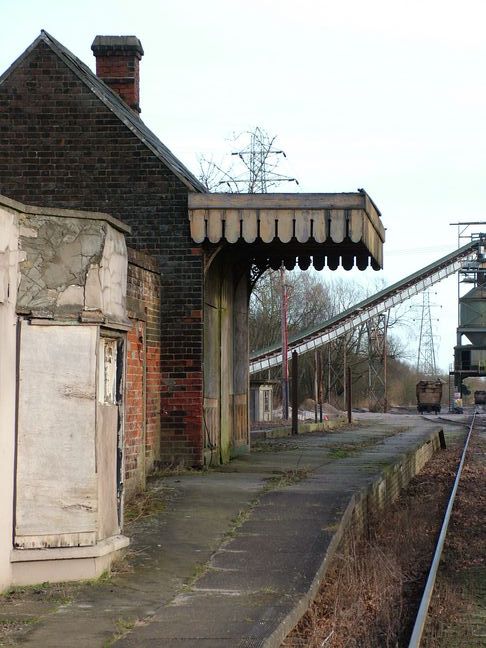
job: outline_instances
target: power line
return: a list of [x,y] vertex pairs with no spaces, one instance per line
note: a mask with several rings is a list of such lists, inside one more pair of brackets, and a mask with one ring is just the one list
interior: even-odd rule
[[417,308],[421,308],[420,328],[418,349],[416,371],[418,375],[431,376],[437,375],[434,334],[433,330],[431,308],[436,305],[430,304],[430,295],[429,291],[425,291],[422,296],[422,305]]

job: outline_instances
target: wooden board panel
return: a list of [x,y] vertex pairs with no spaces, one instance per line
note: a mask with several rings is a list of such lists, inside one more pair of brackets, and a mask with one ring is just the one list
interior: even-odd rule
[[345,210],[332,210],[331,215],[330,232],[331,238],[334,243],[340,243],[344,240],[346,233],[346,227]]
[[248,434],[249,434],[248,417],[248,410],[247,393],[235,394],[233,399],[234,405],[234,438],[233,442],[236,447],[249,443]]
[[223,232],[222,225],[222,220],[223,214],[222,210],[210,210],[208,217],[207,230],[207,234],[208,238],[211,243],[217,243],[221,240]]
[[235,209],[229,209],[224,211],[225,225],[225,239],[230,243],[235,243],[239,240],[241,233],[241,220],[240,211]]
[[214,447],[219,447],[220,440],[219,427],[220,416],[219,415],[219,399],[204,398],[204,404],[203,408],[204,418],[204,426],[205,428],[204,441],[206,448],[209,441]]
[[97,427],[96,442],[98,485],[98,539],[108,538],[120,532],[118,524],[116,471],[117,465],[117,441],[118,409],[117,405],[109,405],[97,403]]
[[25,546],[23,538],[28,536],[28,547],[70,545],[77,537],[81,543],[93,544],[97,525],[97,491],[95,457],[95,385],[97,328],[88,326],[34,326],[23,322],[21,332],[17,466],[16,483],[17,495],[15,541],[17,546]]
[[371,224],[369,220],[365,218],[362,225],[362,240],[367,249],[369,250],[372,243],[372,235],[373,229]]
[[351,210],[350,215],[350,221],[349,232],[350,238],[352,242],[357,243],[361,241],[363,232],[363,221],[364,213],[360,210]]
[[368,195],[365,195],[365,204],[364,208],[367,215],[367,217],[381,240],[383,243],[385,240],[385,229],[382,222],[380,218],[380,213],[373,202]]
[[190,222],[191,236],[194,242],[201,243],[205,240],[206,236],[206,210],[195,210],[190,213]]
[[259,228],[261,240],[265,243],[270,243],[275,238],[276,234],[276,212],[273,210],[260,210],[259,214],[260,230]]
[[232,274],[229,269],[224,274],[221,284],[220,323],[220,418],[219,428],[221,460],[226,463],[230,457],[231,440],[232,436],[231,396],[233,389],[233,295],[234,291]]
[[327,236],[327,216],[325,210],[315,210],[312,215],[313,223],[313,237],[317,243],[325,243]]
[[310,237],[311,233],[311,210],[304,209],[295,210],[295,236],[299,242],[304,243],[308,241]]
[[283,209],[275,212],[278,216],[278,239],[283,243],[287,243],[291,240],[294,235],[294,211],[290,209]]
[[252,243],[256,240],[257,236],[257,214],[256,210],[249,209],[244,211],[242,224],[243,236],[244,240],[248,243]]
[[240,279],[235,289],[234,298],[234,329],[233,338],[234,344],[233,353],[234,363],[233,367],[234,375],[233,384],[235,393],[243,393],[248,387],[248,356],[249,348],[248,322],[249,294],[248,275],[243,275]]
[[227,209],[231,208],[242,209],[365,209],[366,193],[283,193],[251,194],[206,193],[204,194],[190,193],[188,197],[189,209]]

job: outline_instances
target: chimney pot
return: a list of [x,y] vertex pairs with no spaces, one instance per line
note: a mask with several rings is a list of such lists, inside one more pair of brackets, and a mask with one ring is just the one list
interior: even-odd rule
[[134,36],[105,36],[97,35],[94,40],[91,47],[96,59],[96,74],[109,86],[138,114],[140,113],[139,83],[139,63],[144,53],[140,40]]

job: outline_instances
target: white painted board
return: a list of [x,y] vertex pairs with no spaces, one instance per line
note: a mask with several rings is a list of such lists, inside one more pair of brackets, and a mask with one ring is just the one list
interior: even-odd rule
[[96,458],[95,452],[96,364],[97,327],[92,326],[35,326],[23,321],[21,332],[19,388],[19,405],[16,492],[16,513],[15,544],[21,547],[64,546],[93,544],[96,540],[97,508]]

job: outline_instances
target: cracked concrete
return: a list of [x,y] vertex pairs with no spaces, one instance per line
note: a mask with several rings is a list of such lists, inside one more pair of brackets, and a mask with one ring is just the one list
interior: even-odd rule
[[127,254],[124,236],[108,223],[101,220],[94,220],[21,213],[19,245],[24,253],[24,259],[20,264],[21,279],[18,293],[17,308],[19,312],[57,319],[79,317],[84,312],[100,312],[111,321],[122,321],[126,319],[125,298],[126,290]]

